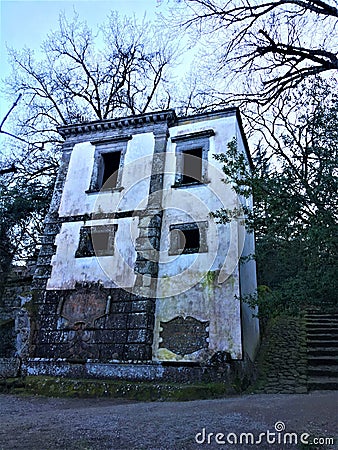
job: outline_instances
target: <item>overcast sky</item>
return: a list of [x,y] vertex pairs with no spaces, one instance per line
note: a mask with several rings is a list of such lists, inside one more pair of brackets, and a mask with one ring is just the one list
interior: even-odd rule
[[[163,11],[165,6],[160,4],[159,0],[96,0],[92,1],[84,0],[77,1],[69,0],[37,0],[33,1],[29,0],[0,0],[1,16],[0,74],[2,79],[9,74],[10,68],[7,61],[7,56],[6,45],[19,49],[25,46],[38,50],[42,42],[46,37],[47,33],[58,28],[58,19],[60,11],[65,11],[66,15],[73,16],[74,10],[79,13],[80,17],[88,22],[88,25],[94,28],[105,20],[111,10],[117,10],[123,15],[130,15],[134,14],[142,19],[145,13],[148,19],[155,18],[156,14],[159,10]],[[8,110],[8,106],[2,99],[0,107],[0,118]]]

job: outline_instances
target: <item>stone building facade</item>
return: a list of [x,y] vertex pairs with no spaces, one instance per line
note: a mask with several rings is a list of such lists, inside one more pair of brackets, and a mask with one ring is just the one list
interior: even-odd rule
[[213,368],[220,364],[230,370],[233,363],[253,360],[259,341],[259,325],[250,308],[239,300],[241,295],[252,293],[256,290],[255,264],[253,260],[240,264],[240,257],[254,252],[254,236],[246,232],[241,220],[225,224],[217,224],[210,213],[218,209],[239,207],[240,200],[229,185],[222,183],[221,165],[213,158],[214,154],[226,152],[228,143],[235,138],[249,165],[250,159],[237,108],[180,118],[171,109],[142,115],[60,127],[59,132],[64,138],[62,160],[49,213],[46,219],[44,235],[33,283],[33,294],[30,353],[22,368],[26,374],[53,374],[138,379],[174,379],[213,377]]

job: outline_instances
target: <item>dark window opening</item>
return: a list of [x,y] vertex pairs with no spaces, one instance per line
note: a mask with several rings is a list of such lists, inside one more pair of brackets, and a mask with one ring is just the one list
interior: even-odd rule
[[121,155],[121,151],[117,151],[109,153],[102,153],[103,165],[103,170],[102,187],[105,189],[114,188],[117,186],[118,172],[120,165]]
[[91,245],[96,255],[104,253],[108,252],[109,242],[109,232],[98,232],[96,233],[91,233]]
[[195,148],[197,149],[186,150],[182,152],[183,163],[182,166],[182,177],[181,182],[182,184],[197,183],[201,183],[202,179],[202,148]]
[[200,229],[196,228],[195,229],[185,230],[180,230],[180,248],[184,249],[183,250],[183,253],[197,252],[199,251],[200,243],[200,235],[199,230]]
[[174,144],[176,143],[175,151],[176,161],[176,173],[173,188],[180,187],[187,188],[196,186],[198,187],[209,182],[208,177],[208,156],[210,145],[210,137],[215,135],[214,130],[202,130],[194,133],[190,133],[183,135],[172,136],[171,140]]
[[202,221],[198,222],[194,222],[169,225],[170,237],[169,255],[191,254],[196,253],[208,253],[207,236],[208,221]]
[[114,239],[117,228],[117,225],[108,225],[110,226],[86,227],[82,227],[80,230],[80,236],[78,248],[75,254],[76,258],[84,257],[101,256],[110,256],[114,254]]

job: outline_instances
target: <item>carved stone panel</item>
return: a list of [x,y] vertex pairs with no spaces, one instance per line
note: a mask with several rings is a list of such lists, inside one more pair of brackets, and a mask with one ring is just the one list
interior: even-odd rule
[[68,358],[73,359],[73,358],[77,359],[84,360],[88,358],[95,358],[95,354],[92,351],[93,346],[91,344],[91,331],[82,330],[81,327],[71,332],[69,339],[67,348],[62,356]]
[[62,304],[60,315],[67,320],[67,328],[76,329],[80,328],[84,329],[89,328],[93,328],[95,320],[105,315],[107,311],[109,300],[106,293],[101,291],[99,287],[85,287],[80,288],[66,297]]
[[167,322],[160,322],[160,326],[163,330],[159,333],[162,340],[159,345],[160,348],[165,348],[179,355],[183,356],[208,347],[208,341],[209,333],[208,329],[209,323],[208,321],[201,321],[189,316],[186,318],[179,316]]

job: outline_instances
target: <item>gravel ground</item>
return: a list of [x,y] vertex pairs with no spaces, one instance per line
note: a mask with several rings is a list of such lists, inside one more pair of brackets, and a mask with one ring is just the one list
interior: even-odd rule
[[[283,443],[285,432],[297,432],[299,440],[302,433],[310,433],[309,443],[313,437],[334,437],[337,431],[338,407],[338,392],[313,392],[307,395],[295,394],[257,394],[214,400],[206,400],[186,402],[158,402],[148,403],[106,399],[61,399],[26,396],[0,395],[0,449],[51,450],[57,449],[72,450],[126,449],[131,450],[177,450],[230,448],[231,449],[313,449],[322,448],[326,450],[338,448],[328,443],[321,447],[315,446],[291,445]],[[270,435],[270,442],[276,439],[275,443],[267,444],[266,435],[262,437],[260,445],[226,443],[225,439],[235,440],[242,433],[252,432],[255,439],[268,430],[276,435]],[[285,431],[277,434],[274,424],[281,421],[285,424]],[[219,445],[215,441],[217,433],[224,433],[218,436]],[[214,433],[211,437],[208,445],[208,433]],[[278,443],[278,434],[282,442]],[[284,428],[280,422],[279,427]]]

